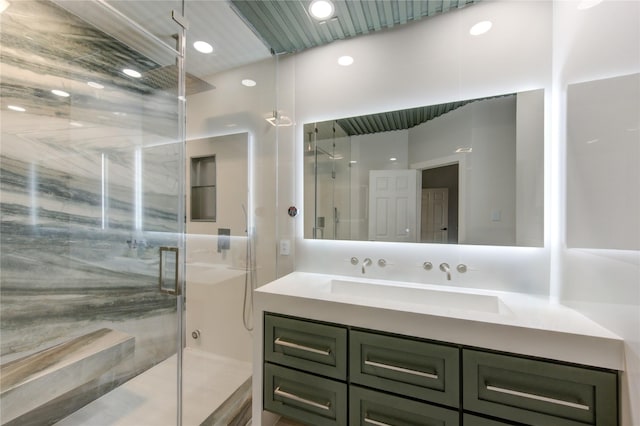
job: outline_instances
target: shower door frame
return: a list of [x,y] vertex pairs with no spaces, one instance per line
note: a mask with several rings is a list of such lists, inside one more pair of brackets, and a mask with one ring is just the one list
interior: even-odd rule
[[[186,278],[186,268],[185,264],[186,250],[185,246],[186,218],[186,83],[185,60],[187,31],[189,25],[187,20],[184,16],[185,0],[181,0],[181,11],[173,10],[170,18],[178,25],[176,48],[172,48],[140,24],[116,9],[104,0],[90,0],[100,5],[132,27],[157,45],[163,47],[176,57],[176,64],[178,69],[177,94],[178,115],[177,132],[177,142],[180,147],[180,159],[177,174],[180,178],[180,188],[177,198],[178,205],[177,214],[177,247],[164,247],[165,251],[175,252],[177,265],[175,289],[171,291],[163,290],[162,283],[161,269],[159,273],[159,291],[176,297],[177,334],[176,349],[176,426],[182,426],[183,414],[183,352],[186,346],[185,288]],[[161,250],[158,256],[162,256]]]

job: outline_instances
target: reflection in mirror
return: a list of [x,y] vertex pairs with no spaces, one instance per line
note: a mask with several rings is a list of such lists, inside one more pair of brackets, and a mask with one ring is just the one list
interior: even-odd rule
[[632,250],[640,250],[640,147],[640,73],[568,85],[567,97],[567,247]]
[[543,246],[544,124],[544,90],[529,91],[314,123],[304,124],[305,238],[318,239],[524,246]]

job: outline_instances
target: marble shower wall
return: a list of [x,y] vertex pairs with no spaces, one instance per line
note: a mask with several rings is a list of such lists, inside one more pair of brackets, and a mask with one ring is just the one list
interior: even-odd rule
[[[167,79],[157,75],[175,75],[175,67],[161,67],[51,3],[43,1],[14,1],[0,16],[1,143],[0,148],[0,241],[1,245],[0,306],[0,357],[3,364],[105,327],[135,336],[135,353],[109,373],[82,388],[82,399],[68,393],[32,421],[43,425],[169,357],[176,349],[176,298],[158,293],[159,245],[175,246],[179,237],[178,204],[182,196],[183,156],[178,140],[176,87],[167,87]],[[140,80],[128,78],[119,71],[125,67],[136,68],[144,74]],[[71,94],[62,98],[51,93],[54,88]],[[103,89],[88,86],[89,81],[101,84]]]

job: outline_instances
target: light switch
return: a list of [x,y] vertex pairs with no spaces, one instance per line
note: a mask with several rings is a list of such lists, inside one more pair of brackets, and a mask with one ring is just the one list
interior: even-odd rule
[[501,221],[501,210],[496,210],[492,212],[491,218],[493,222],[497,222]]
[[279,245],[279,251],[280,255],[286,256],[290,255],[290,240],[280,240]]

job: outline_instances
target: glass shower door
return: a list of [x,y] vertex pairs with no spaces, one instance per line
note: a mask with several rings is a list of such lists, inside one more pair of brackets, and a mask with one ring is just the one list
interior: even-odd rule
[[179,101],[179,62],[176,50],[151,36],[101,2],[24,2],[11,2],[1,15],[1,130],[0,163],[1,263],[0,288],[2,391],[0,402],[0,424],[175,424],[179,422],[179,371],[182,343],[182,298],[178,296],[183,278],[184,218],[184,103]]

